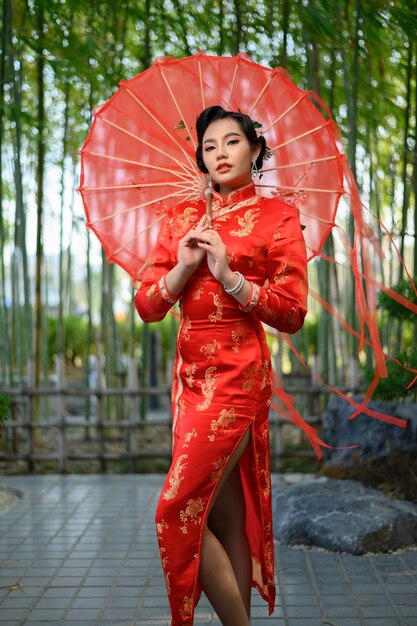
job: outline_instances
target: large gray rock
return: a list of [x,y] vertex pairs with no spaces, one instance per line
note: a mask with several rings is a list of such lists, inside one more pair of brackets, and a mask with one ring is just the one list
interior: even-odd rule
[[[322,439],[333,448],[324,449],[325,460],[329,463],[348,465],[353,463],[362,462],[369,458],[383,458],[393,451],[417,451],[417,405],[410,403],[386,403],[372,400],[367,406],[378,412],[405,419],[408,423],[406,428],[395,426],[368,416],[362,412],[353,421],[348,418],[353,414],[354,408],[345,400],[337,396],[332,396],[323,415]],[[355,445],[359,447],[351,449],[339,450],[334,448]],[[355,396],[354,401],[360,402],[361,398]]]
[[370,552],[375,553],[387,552],[417,543],[417,506],[409,502],[390,499],[381,492],[365,487],[360,483],[350,480],[338,480],[321,477],[306,480],[294,485],[274,485],[273,494],[274,537],[286,545],[300,545],[313,546],[358,555]]

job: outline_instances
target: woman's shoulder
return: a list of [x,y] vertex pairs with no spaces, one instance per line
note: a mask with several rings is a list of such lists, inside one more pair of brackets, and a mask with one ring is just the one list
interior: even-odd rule
[[263,210],[263,214],[273,223],[280,223],[287,220],[295,218],[299,220],[300,211],[296,203],[289,198],[285,200],[280,197],[273,196],[271,197],[260,197],[260,204]]

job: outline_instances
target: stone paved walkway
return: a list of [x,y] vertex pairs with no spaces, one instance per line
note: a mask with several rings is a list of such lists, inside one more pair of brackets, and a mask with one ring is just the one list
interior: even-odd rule
[[[25,494],[20,503],[0,518],[0,626],[53,626],[167,626],[169,613],[153,525],[154,512],[163,477],[158,475],[52,476],[1,477],[0,485],[20,490]],[[253,594],[252,626],[417,626],[417,551],[410,550],[390,555],[356,557],[314,550],[294,549],[276,546],[278,598],[275,614],[268,619],[266,606],[257,593]],[[221,625],[203,596],[196,610],[196,624]]]

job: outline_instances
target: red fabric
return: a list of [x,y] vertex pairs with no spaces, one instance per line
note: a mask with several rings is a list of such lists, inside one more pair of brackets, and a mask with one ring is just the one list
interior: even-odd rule
[[[253,184],[227,195],[225,201],[215,192],[212,222],[227,246],[231,269],[240,271],[254,285],[251,301],[244,308],[214,279],[205,261],[187,283],[180,300],[181,317],[172,387],[173,443],[172,465],[163,487],[156,514],[157,532],[172,614],[172,626],[190,626],[193,622],[194,609],[201,592],[198,582],[202,535],[211,499],[229,458],[247,430],[251,428],[252,442],[239,462],[247,513],[246,527],[253,563],[253,584],[268,603],[270,614],[274,609],[275,590],[274,579],[268,415],[272,389],[271,363],[262,321],[283,332],[295,332],[302,326],[306,310],[307,286],[307,257],[297,209],[277,199],[257,197]],[[135,299],[137,310],[144,321],[161,320],[172,306],[172,299],[164,288],[164,276],[177,262],[178,241],[205,213],[205,202],[196,201],[181,204],[168,212],[152,256]]]

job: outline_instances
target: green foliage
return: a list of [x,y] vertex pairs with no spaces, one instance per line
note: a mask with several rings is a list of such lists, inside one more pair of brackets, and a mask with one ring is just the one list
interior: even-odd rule
[[10,403],[10,399],[7,395],[3,394],[0,394],[0,425],[7,419],[9,415]]
[[[417,319],[415,313],[398,302],[388,295],[383,292],[380,292],[379,297],[379,306],[391,317],[400,320],[408,320],[416,323]],[[408,278],[403,278],[398,284],[393,287],[393,291],[394,291],[414,304],[417,305],[417,296]],[[417,275],[413,280],[414,286],[417,287]]]
[[307,341],[309,348],[310,353],[314,354],[317,353],[318,345],[318,320],[313,318],[307,318],[304,323],[303,330],[307,336]]
[[[417,370],[417,351],[410,349],[399,354],[397,358],[398,363],[392,359],[387,362],[388,378],[381,378],[374,393],[373,398],[385,401],[402,400],[415,392],[415,387],[407,388],[416,375],[404,368],[400,363],[406,366]],[[365,368],[364,372],[365,378],[369,384],[373,378],[374,374],[373,368]]]
[[[88,345],[87,341],[88,329],[88,323],[84,319],[69,315],[64,320],[65,346],[65,353],[66,359],[74,364],[78,356],[83,362],[88,353]],[[58,342],[58,320],[55,318],[48,318],[48,352],[51,363],[53,356],[57,354],[59,349]]]

